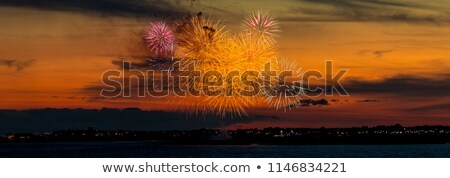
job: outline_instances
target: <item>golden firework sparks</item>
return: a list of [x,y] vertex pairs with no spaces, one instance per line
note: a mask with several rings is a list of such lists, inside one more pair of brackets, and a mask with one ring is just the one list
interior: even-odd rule
[[182,60],[186,64],[195,62],[197,68],[202,71],[218,68],[222,63],[222,55],[227,43],[228,33],[224,30],[225,26],[221,22],[210,17],[207,17],[200,13],[199,13],[194,16],[189,16],[184,20],[176,24],[176,31],[178,44],[176,52],[176,56]]
[[[291,97],[287,94],[273,93],[274,89],[290,87],[294,85],[285,85],[276,87],[272,87],[279,83],[279,78],[272,78],[267,81],[261,73],[268,63],[272,63],[276,71],[292,70],[297,71],[296,65],[285,63],[276,59],[277,53],[275,39],[276,35],[279,31],[278,23],[269,14],[259,11],[252,14],[244,21],[245,32],[232,35],[227,32],[224,25],[220,21],[199,13],[193,16],[189,16],[175,24],[176,43],[175,50],[175,56],[181,63],[181,67],[185,68],[190,65],[195,64],[194,68],[203,75],[208,72],[213,71],[220,73],[222,77],[217,78],[214,80],[221,80],[221,84],[215,86],[219,94],[212,95],[203,91],[194,96],[190,95],[186,96],[182,99],[176,98],[171,100],[171,104],[175,105],[177,110],[189,113],[202,114],[212,114],[224,117],[241,117],[247,115],[247,109],[252,107],[259,106],[265,101],[271,106],[277,109],[289,107],[299,102],[298,96]],[[193,86],[198,89],[202,89],[209,86],[211,81],[202,79],[189,79],[182,84],[185,89]],[[251,74],[246,78],[241,77],[246,74]],[[229,77],[230,72],[234,74],[233,77]],[[241,80],[247,80],[246,84]]]

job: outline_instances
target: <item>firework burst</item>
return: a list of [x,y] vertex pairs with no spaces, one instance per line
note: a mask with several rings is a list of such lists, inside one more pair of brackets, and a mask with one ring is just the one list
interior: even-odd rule
[[[225,74],[235,69],[236,65],[230,62],[235,60],[238,53],[233,47],[234,41],[224,29],[225,27],[221,22],[212,18],[199,13],[194,16],[190,16],[183,21],[177,23],[176,33],[178,39],[178,43],[176,52],[176,56],[182,60],[184,65],[195,63],[196,69],[202,72],[215,70]],[[246,115],[245,107],[247,106],[247,99],[238,95],[237,91],[240,85],[240,81],[234,81],[231,89],[233,92],[232,96],[209,96],[203,95],[199,97],[193,97],[190,99],[196,101],[180,109],[183,110],[194,110],[193,113],[200,114],[210,114],[217,115],[221,117],[229,116],[233,117]],[[201,89],[205,84],[201,82],[194,83]]]
[[[145,38],[149,48],[157,54],[171,54],[181,65],[180,67],[186,69],[195,63],[195,70],[203,74],[208,71],[218,71],[225,77],[231,72],[238,72],[238,77],[227,78],[223,81],[223,85],[218,87],[221,91],[220,95],[210,96],[202,92],[197,95],[185,96],[182,100],[176,97],[169,101],[178,110],[189,114],[214,115],[222,117],[238,117],[247,116],[247,108],[261,106],[265,103],[278,110],[284,108],[284,110],[299,106],[302,88],[291,82],[279,82],[283,79],[274,77],[268,81],[264,78],[260,73],[268,63],[273,64],[278,74],[284,71],[292,71],[293,76],[287,78],[294,78],[299,76],[299,69],[292,63],[285,60],[276,59],[277,52],[275,38],[280,31],[277,21],[267,12],[258,11],[249,15],[244,21],[245,32],[231,35],[225,30],[225,26],[219,21],[199,13],[184,19],[175,23],[173,33],[165,23],[159,22],[150,23]],[[253,86],[245,85],[241,80],[241,75],[247,71],[257,72],[259,76],[253,76],[253,82],[260,85],[259,91],[255,91]],[[185,90],[189,86],[195,86],[198,90],[210,86],[203,80],[190,79],[178,84]],[[173,48],[176,36],[176,48]],[[247,91],[254,92],[249,96]],[[270,85],[265,86],[267,81]]]
[[274,37],[276,37],[278,32],[280,32],[279,26],[277,21],[271,16],[269,12],[257,11],[253,13],[252,13],[244,20],[243,25],[244,28],[249,36],[255,36],[258,38],[262,39],[263,42],[270,43],[275,43],[275,41]]
[[[265,92],[266,97],[266,101],[269,106],[273,107],[278,110],[283,108],[285,112],[292,108],[296,108],[300,106],[301,96],[304,92],[304,89],[300,86],[298,82],[300,81],[301,77],[301,68],[298,68],[295,63],[286,59],[276,59],[276,70],[278,74],[275,78],[275,82],[277,83],[275,88],[268,88]],[[281,73],[285,73],[287,77],[282,77]]]
[[148,26],[145,32],[144,40],[146,41],[147,45],[148,48],[156,54],[158,55],[162,55],[169,54],[172,52],[175,39],[173,32],[167,24],[163,22],[159,21],[160,22],[151,22]]
[[[246,110],[260,102],[255,102],[258,97],[257,93],[250,93],[251,95],[255,95],[254,97],[250,96],[246,96],[241,93],[243,91],[251,91],[247,85],[243,85],[240,75],[233,77],[224,76],[223,83],[221,87],[221,91],[220,95],[216,96],[209,96],[205,98],[205,102],[208,106],[209,112],[213,113],[221,117],[232,117],[230,118],[238,117],[247,116],[248,114]],[[220,73],[225,74],[233,73],[237,75],[238,74],[242,74],[242,71],[236,70],[236,66],[232,65],[227,65],[218,70]]]
[[195,62],[198,70],[204,71],[217,69],[221,64],[227,49],[226,46],[228,38],[227,32],[224,30],[224,26],[221,22],[210,17],[206,17],[200,13],[199,13],[194,16],[189,16],[183,21],[176,23],[176,32],[178,41],[177,54],[176,54],[186,65]]
[[255,36],[249,36],[240,34],[235,37],[230,45],[232,50],[232,54],[234,54],[231,59],[233,60],[229,63],[234,63],[234,65],[238,70],[243,71],[248,70],[261,71],[264,67],[269,62],[276,57],[276,49],[274,45],[267,43],[259,43],[259,38]]

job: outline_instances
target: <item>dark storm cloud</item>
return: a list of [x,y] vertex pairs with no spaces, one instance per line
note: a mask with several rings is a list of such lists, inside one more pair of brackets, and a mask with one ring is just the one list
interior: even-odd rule
[[450,59],[444,58],[437,58],[435,59],[425,60],[421,61],[421,64],[426,65],[430,67],[437,68],[441,68],[445,69],[445,67],[447,71],[450,71],[450,66],[446,63],[449,63],[446,61],[450,61]]
[[387,102],[387,100],[375,99],[366,99],[362,100],[358,100],[355,102],[366,103],[374,103]]
[[443,74],[443,76],[436,76],[436,78],[431,78],[415,76],[402,75],[386,78],[382,80],[378,81],[369,81],[354,79],[348,79],[343,85],[350,95],[355,94],[373,93],[376,94],[393,94],[399,96],[424,97],[446,97],[450,96],[450,74]]
[[17,71],[21,71],[27,68],[28,68],[36,63],[36,61],[35,59],[27,60],[22,60],[4,59],[0,59],[0,65],[5,66],[9,68],[13,68]]
[[126,59],[112,60],[111,63],[121,70],[125,67],[126,67],[126,63],[124,66],[124,62],[129,63],[131,69],[138,69],[145,73],[146,70],[166,70],[172,68],[173,68],[174,63],[178,62],[179,60],[180,59],[164,58],[154,58],[152,59],[145,56],[135,56],[129,59],[132,59],[130,60]]
[[94,14],[128,17],[158,17],[179,16],[183,14],[185,11],[177,7],[174,1],[152,0],[143,1],[143,0],[69,0],[0,0],[0,6],[11,7],[29,8],[41,10],[67,11],[70,12]]
[[383,56],[387,53],[389,53],[393,51],[391,50],[377,50],[372,53],[378,58],[382,57]]
[[299,0],[301,1],[319,4],[325,4],[332,5],[336,7],[351,9],[365,9],[371,7],[378,6],[408,7],[414,7],[410,4],[407,4],[396,2],[389,1],[391,2],[376,0],[360,0],[356,1],[352,0]]
[[[294,7],[293,10],[294,13],[300,12],[307,15],[311,15],[314,17],[301,17],[299,18],[291,17],[282,20],[293,21],[389,21],[396,22],[419,23],[447,23],[447,11],[441,9],[428,7],[426,4],[402,3],[393,1],[361,0],[299,0],[296,2],[301,2],[300,7]],[[428,13],[418,13],[418,11],[424,11],[425,9]]]
[[150,65],[149,61],[148,61],[146,56],[134,56],[132,57],[131,57],[133,61],[124,59],[120,60],[112,60],[111,63],[112,64],[118,68],[118,69],[122,70],[124,67],[124,62],[130,62],[130,66],[132,69],[136,69],[149,68],[150,66]]
[[416,112],[433,111],[441,111],[439,110],[446,111],[450,111],[450,103],[445,103],[441,104],[431,104],[423,106],[411,108],[409,108],[405,111],[412,112]]
[[[113,85],[116,88],[122,88],[124,80],[130,80],[131,87],[123,87],[125,93],[131,92],[134,97],[138,91],[142,93],[147,91],[145,83],[147,78],[148,82],[154,81],[159,86],[164,81],[164,86],[162,89],[166,90],[170,88],[165,87],[169,85],[167,80],[161,81],[161,71],[164,70],[172,69],[175,62],[179,60],[175,59],[150,59],[145,56],[129,56],[128,58],[132,60],[123,59],[110,61],[112,64],[118,68],[115,69],[121,72],[121,76],[113,80],[119,82],[112,85],[107,86],[103,85],[102,83],[94,84],[89,84],[82,88],[81,92],[90,95],[94,94],[96,97],[103,89],[112,89]],[[149,78],[147,70],[155,70],[155,78]],[[137,80],[137,76],[142,76],[135,72],[139,71],[144,75],[144,78],[140,78],[138,84]],[[123,76],[125,71],[130,75],[128,76]],[[128,63],[130,68],[128,70]],[[176,87],[171,84],[170,86]]]
[[51,131],[63,129],[85,129],[89,127],[94,127],[105,130],[116,130],[120,129],[131,130],[185,130],[205,128],[219,128],[238,123],[245,123],[254,121],[269,120],[275,120],[279,118],[275,116],[254,115],[245,118],[233,119],[216,118],[211,116],[187,116],[183,113],[168,112],[160,111],[146,111],[134,108],[124,109],[104,109],[99,110],[91,109],[39,109],[23,110],[19,111],[15,110],[0,110],[0,133],[15,132],[34,132]]
[[390,53],[394,51],[395,50],[361,50],[357,53],[360,55],[365,55],[369,54],[375,56],[373,57],[379,58],[383,57],[386,53]]
[[[87,96],[86,98],[90,101],[97,101],[105,99],[120,100],[125,98],[124,95],[129,93],[131,98],[141,98],[138,94],[142,94],[149,98],[150,98],[148,93],[153,85],[147,87],[145,78],[141,78],[138,80],[136,76],[125,78],[117,78],[113,80],[117,83],[107,85],[103,84],[92,84],[84,86],[79,92]],[[170,92],[172,88],[177,88],[173,84],[169,84],[167,80],[162,80],[156,76],[154,80],[154,87],[160,90],[168,91]],[[105,92],[105,97],[99,97],[103,90],[119,90],[116,92]],[[129,86],[124,84],[124,81],[129,81],[127,80],[131,81]],[[149,78],[147,83],[153,82]],[[119,97],[115,97],[118,93]],[[163,82],[163,84],[160,83]]]

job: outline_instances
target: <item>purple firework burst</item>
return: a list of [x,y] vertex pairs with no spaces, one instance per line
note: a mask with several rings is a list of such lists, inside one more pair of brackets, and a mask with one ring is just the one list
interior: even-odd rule
[[151,22],[148,26],[146,30],[144,38],[148,45],[147,46],[149,49],[158,55],[169,54],[172,52],[175,39],[173,32],[167,24],[163,22],[159,21],[157,22]]

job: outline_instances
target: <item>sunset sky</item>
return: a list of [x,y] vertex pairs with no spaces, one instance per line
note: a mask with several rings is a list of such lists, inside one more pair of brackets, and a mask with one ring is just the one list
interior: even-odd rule
[[112,61],[133,60],[149,54],[142,42],[142,33],[149,21],[160,20],[172,21],[189,13],[203,12],[221,20],[233,32],[238,31],[245,16],[254,10],[269,10],[279,21],[282,31],[278,38],[279,56],[293,60],[305,71],[310,69],[325,71],[325,60],[333,60],[335,70],[350,69],[341,82],[351,96],[322,97],[330,102],[330,106],[318,106],[302,107],[289,112],[260,109],[249,110],[251,115],[274,116],[278,119],[239,121],[225,125],[231,128],[274,127],[341,127],[388,124],[417,125],[450,125],[450,2],[446,0],[423,1],[419,0],[259,0],[176,0],[172,1],[154,0],[96,0],[82,1],[60,0],[1,0],[0,8],[0,109],[65,108],[83,108],[88,109],[137,107],[146,110],[158,110],[171,111],[170,104],[163,99],[150,98],[110,99],[101,98],[95,87],[100,85],[103,71],[119,68]]

